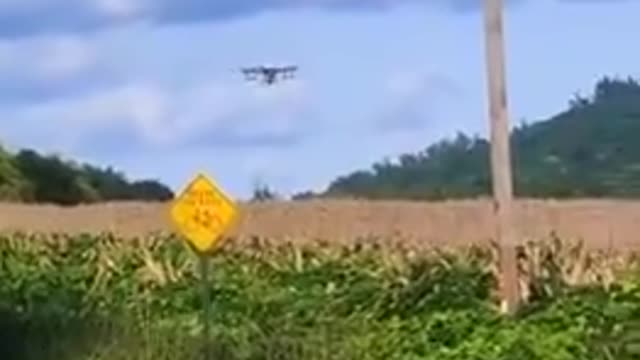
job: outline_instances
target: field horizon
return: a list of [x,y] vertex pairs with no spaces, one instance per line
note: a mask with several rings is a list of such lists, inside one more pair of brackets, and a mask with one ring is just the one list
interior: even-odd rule
[[[338,242],[372,238],[389,240],[412,246],[452,246],[487,243],[493,236],[492,201],[488,198],[436,201],[370,200],[331,200],[277,201],[258,203],[238,202],[239,215],[227,236],[238,239],[261,238],[277,241],[310,241],[323,240]],[[640,200],[600,199],[575,199],[567,200],[522,198],[515,201],[515,220],[517,233],[521,241],[544,240],[553,235],[562,239],[583,241],[587,247],[599,249],[640,250],[640,240],[634,238],[640,231]],[[79,233],[111,232],[125,237],[146,235],[150,233],[174,231],[169,214],[169,203],[110,202],[69,207],[36,204],[0,203],[0,231]]]

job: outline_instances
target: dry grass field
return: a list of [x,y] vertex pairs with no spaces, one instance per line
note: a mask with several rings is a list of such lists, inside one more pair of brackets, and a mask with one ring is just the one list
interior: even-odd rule
[[[229,234],[241,240],[256,236],[273,240],[303,241],[310,240],[350,241],[360,238],[379,238],[399,241],[409,246],[456,245],[485,242],[492,237],[492,206],[489,200],[471,200],[427,203],[422,202],[386,201],[319,200],[302,202],[280,202],[253,204],[241,204],[240,218]],[[516,210],[517,230],[523,240],[546,240],[553,231],[562,239],[583,240],[588,247],[602,249],[640,249],[640,201],[588,200],[556,201],[550,200],[518,200]],[[20,230],[24,231],[65,232],[69,233],[111,231],[126,236],[142,235],[157,231],[171,231],[172,227],[168,213],[168,204],[110,203],[106,204],[63,208],[55,206],[0,204],[0,231]]]

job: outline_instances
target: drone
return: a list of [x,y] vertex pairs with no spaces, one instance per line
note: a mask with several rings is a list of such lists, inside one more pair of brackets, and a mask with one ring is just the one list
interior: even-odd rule
[[[298,67],[294,65],[294,66],[275,67],[265,66],[260,66],[245,68],[242,69],[243,74],[244,74],[247,81],[256,81],[261,80],[264,84],[268,85],[272,85],[278,81],[278,75],[281,75],[282,80],[294,78],[294,74],[298,69]],[[258,79],[261,75],[262,79]]]

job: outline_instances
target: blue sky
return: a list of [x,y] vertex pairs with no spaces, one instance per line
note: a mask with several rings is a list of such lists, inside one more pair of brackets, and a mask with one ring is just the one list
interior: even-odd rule
[[[484,49],[480,0],[106,0],[0,0],[0,142],[12,149],[29,147],[103,165],[111,164],[133,177],[158,178],[178,190],[196,171],[203,170],[213,176],[233,197],[247,197],[256,181],[266,182],[283,194],[309,189],[321,190],[336,176],[369,166],[372,162],[403,153],[419,151],[432,142],[460,131],[485,135],[487,131]],[[640,50],[635,46],[640,29],[640,1],[521,0],[509,2],[506,18],[509,101],[512,122],[540,120],[561,110],[576,91],[588,92],[601,75],[640,76]],[[244,82],[238,68],[263,63],[300,65],[298,79],[269,88]]]

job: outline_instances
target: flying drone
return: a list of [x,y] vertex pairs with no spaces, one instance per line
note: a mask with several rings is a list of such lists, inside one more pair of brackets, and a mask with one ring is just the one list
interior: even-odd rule
[[281,75],[280,80],[290,79],[295,77],[295,73],[298,69],[298,67],[294,65],[294,66],[275,67],[267,66],[257,66],[253,67],[243,68],[242,71],[247,81],[260,81],[264,84],[268,85],[272,85],[278,81],[278,75]]

